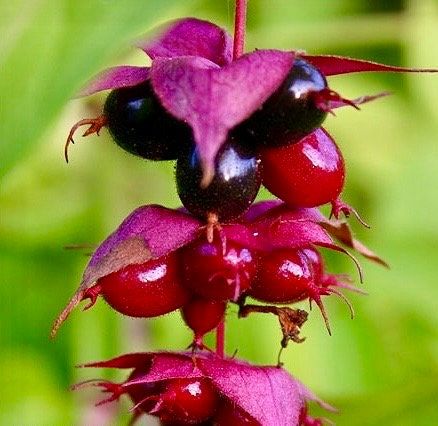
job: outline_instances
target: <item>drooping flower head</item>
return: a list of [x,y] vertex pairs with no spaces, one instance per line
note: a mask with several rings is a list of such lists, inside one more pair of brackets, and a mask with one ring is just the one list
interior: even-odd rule
[[83,367],[131,369],[129,377],[123,383],[116,383],[100,380],[91,380],[75,386],[75,388],[92,385],[101,388],[108,396],[98,404],[101,404],[116,400],[122,395],[128,395],[134,404],[134,419],[146,413],[159,417],[161,421],[180,422],[184,424],[204,424],[222,426],[234,424],[253,426],[262,425],[297,425],[301,421],[308,402],[316,402],[324,409],[334,411],[332,407],[320,400],[301,383],[282,368],[267,366],[255,366],[243,361],[229,358],[219,358],[215,354],[201,353],[194,357],[190,354],[166,352],[126,354],[110,360],[86,364]]
[[[279,88],[293,68],[294,62],[304,60],[314,66],[325,77],[356,72],[374,71],[389,72],[420,72],[428,70],[410,69],[380,64],[374,62],[336,56],[310,55],[301,52],[260,49],[232,60],[232,39],[226,31],[209,22],[193,18],[184,18],[170,23],[160,30],[155,38],[136,43],[152,60],[152,67],[121,66],[107,69],[101,73],[84,89],[80,92],[80,96],[86,96],[101,91],[138,86],[148,81],[154,93],[163,107],[174,117],[188,124],[192,131],[204,172],[203,185],[207,185],[213,178],[215,157],[226,140],[230,131],[253,115]],[[311,95],[320,110],[327,111],[346,105],[356,106],[382,95],[365,96],[349,102],[327,87]],[[83,124],[92,124],[91,132],[98,131],[106,122],[99,123],[79,122]]]

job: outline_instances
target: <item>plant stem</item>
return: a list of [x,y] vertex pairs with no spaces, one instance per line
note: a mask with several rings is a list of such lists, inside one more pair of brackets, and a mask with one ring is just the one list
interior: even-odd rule
[[216,329],[216,353],[219,357],[223,358],[225,353],[225,318],[223,318],[219,324]]
[[233,59],[236,59],[242,55],[244,51],[245,36],[246,26],[247,4],[247,0],[235,0],[235,15],[234,36],[233,55]]

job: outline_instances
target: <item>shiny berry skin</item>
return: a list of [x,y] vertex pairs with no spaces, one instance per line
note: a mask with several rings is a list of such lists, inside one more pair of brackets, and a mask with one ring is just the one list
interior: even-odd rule
[[181,259],[184,270],[183,274],[184,278],[184,285],[199,297],[218,301],[235,300],[249,288],[257,270],[257,256],[249,249],[241,246],[229,240],[224,243],[219,238],[215,238],[212,243],[208,242],[204,237],[185,247],[181,252]]
[[322,205],[337,199],[343,189],[345,178],[345,166],[342,154],[335,142],[325,130],[320,128],[303,138],[299,143],[288,145],[283,147],[266,149],[262,151],[261,156],[263,167],[263,184],[269,191],[289,205],[295,207],[313,207]]
[[215,389],[208,378],[203,377],[199,378],[184,378],[168,380],[163,386],[162,392],[157,399],[157,404],[154,410],[151,414],[157,415],[164,424],[179,424],[183,425],[198,424],[208,419],[213,416],[216,410],[219,398]]
[[168,313],[183,306],[188,300],[190,296],[181,283],[178,258],[175,252],[157,259],[153,259],[145,263],[130,265],[116,272],[110,274],[98,280],[95,286],[88,288],[83,298],[91,298],[92,302],[100,294],[111,307],[122,314],[134,317],[154,317]]
[[112,90],[107,98],[104,107],[104,115],[107,120],[107,127],[115,142],[123,149],[135,155],[152,160],[169,160],[176,159],[180,153],[188,147],[192,139],[192,134],[189,126],[170,115],[161,105],[154,93],[148,81],[137,86]]
[[202,340],[202,337],[207,333],[217,327],[220,322],[224,317],[226,306],[226,302],[222,301],[210,300],[198,298],[194,298],[187,303],[181,308],[181,314],[184,321],[188,327],[192,329],[195,335],[195,341]]
[[248,293],[251,297],[264,302],[286,304],[306,299],[309,295],[309,289],[313,283],[311,270],[303,253],[298,250],[292,249],[280,249],[268,253],[259,260],[259,269],[250,289]]
[[183,205],[194,215],[206,220],[210,214],[217,215],[221,222],[232,220],[243,214],[250,206],[258,193],[261,183],[261,176],[259,168],[259,160],[255,152],[251,149],[238,143],[234,137],[230,137],[218,154],[215,161],[215,172],[214,177],[210,184],[204,188],[200,187],[203,174],[200,161],[194,145],[189,152],[178,159],[176,166],[176,181],[178,194]]
[[327,88],[327,82],[323,74],[315,67],[303,59],[297,58],[289,74],[281,85],[262,106],[260,109],[238,127],[238,132],[242,131],[248,133],[254,137],[255,143],[270,147],[281,146],[295,142],[300,138],[310,133],[321,125],[328,114],[317,106],[315,94]]
[[319,282],[322,281],[324,274],[324,264],[323,259],[321,255],[315,248],[311,247],[301,248],[301,251],[307,259],[307,262],[311,269],[315,282]]
[[260,426],[260,423],[252,418],[244,411],[240,408],[234,405],[229,401],[223,401],[218,408],[216,416],[213,419],[211,423],[212,426]]

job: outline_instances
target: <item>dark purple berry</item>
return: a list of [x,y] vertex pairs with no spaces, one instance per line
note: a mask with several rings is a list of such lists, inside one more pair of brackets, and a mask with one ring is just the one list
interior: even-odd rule
[[192,138],[191,130],[188,125],[169,114],[162,106],[153,91],[148,81],[137,86],[112,90],[107,98],[104,107],[104,115],[106,119],[106,125],[115,142],[123,149],[135,155],[152,160],[172,160],[177,158],[183,150],[189,146]]
[[183,205],[193,214],[203,219],[207,219],[211,214],[216,215],[221,222],[233,220],[243,214],[249,207],[258,193],[261,183],[261,174],[259,168],[260,161],[253,150],[245,146],[239,144],[235,137],[231,136],[219,152],[215,161],[215,171],[214,178],[206,188],[201,187],[203,172],[197,150],[195,146],[186,154],[179,158],[176,165],[176,181],[178,194]]
[[327,82],[323,74],[316,68],[305,60],[297,58],[290,72],[282,84],[261,107],[247,120],[240,125],[236,131],[252,135],[256,144],[273,147],[289,144],[308,134],[320,126],[328,113],[318,108],[315,94],[327,88]]

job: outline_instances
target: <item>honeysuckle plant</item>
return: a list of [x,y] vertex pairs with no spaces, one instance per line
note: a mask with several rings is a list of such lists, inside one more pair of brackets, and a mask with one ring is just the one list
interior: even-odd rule
[[[223,29],[212,23],[194,18],[179,19],[159,29],[154,37],[136,43],[152,61],[151,67],[118,66],[102,72],[81,91],[81,97],[111,89],[100,116],[79,121],[71,130],[65,146],[66,160],[75,130],[88,124],[84,137],[107,128],[116,143],[128,152],[149,160],[176,160],[176,185],[183,207],[175,210],[158,205],[141,206],[129,215],[92,255],[77,291],[54,324],[52,335],[81,301],[89,300],[88,309],[101,296],[114,310],[131,317],[150,318],[180,309],[183,321],[194,331],[189,351],[126,354],[114,359],[83,365],[89,367],[129,369],[131,374],[121,384],[95,379],[75,386],[95,385],[110,395],[98,404],[116,400],[123,394],[132,399],[134,420],[145,413],[158,417],[162,425],[320,425],[324,421],[308,415],[308,402],[315,401],[328,410],[334,409],[317,398],[282,367],[280,355],[276,366],[257,366],[224,354],[224,331],[227,305],[237,304],[239,317],[244,318],[256,313],[269,313],[277,316],[282,334],[280,352],[291,342],[304,342],[300,333],[309,312],[287,306],[305,300],[318,306],[329,334],[331,330],[323,299],[333,294],[346,302],[353,317],[353,308],[344,295],[343,290],[361,292],[346,275],[329,274],[320,251],[321,247],[348,255],[356,265],[362,281],[362,268],[349,249],[385,266],[386,262],[354,238],[349,226],[339,215],[353,213],[361,220],[353,208],[341,200],[345,177],[344,158],[334,139],[322,126],[327,115],[339,107],[360,105],[386,95],[382,93],[350,100],[331,90],[326,77],[356,72],[424,72],[437,70],[409,69],[339,56],[312,55],[303,52],[266,49],[244,53],[246,2],[237,0],[234,39]],[[279,199],[252,204],[262,184]],[[206,347],[204,335],[214,330],[216,334],[216,349]],[[325,217],[317,208],[328,203],[332,206],[330,217]]]

